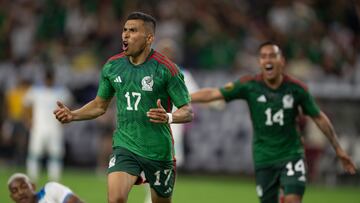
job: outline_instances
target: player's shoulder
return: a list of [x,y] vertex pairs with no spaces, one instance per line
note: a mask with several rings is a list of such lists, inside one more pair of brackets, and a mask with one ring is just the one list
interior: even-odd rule
[[151,59],[155,60],[157,63],[162,64],[162,68],[163,67],[170,71],[171,75],[173,76],[179,73],[179,69],[176,64],[169,59],[169,58],[158,52],[154,50],[150,58]]
[[102,72],[103,71],[104,73],[104,71],[106,72],[110,70],[114,63],[115,62],[117,63],[126,57],[125,53],[123,52],[120,53],[115,55],[114,55],[109,58],[108,59],[103,66]]
[[305,91],[308,91],[308,88],[306,84],[298,79],[292,76],[286,74],[285,76],[284,74],[284,81],[288,83]]
[[59,183],[51,181],[52,182],[47,182],[44,186],[45,189],[48,189],[56,187],[62,187],[63,185]]
[[57,191],[62,189],[62,190],[66,189],[64,190],[71,190],[66,186],[57,182],[49,182],[45,184],[44,187],[45,191]]
[[124,58],[125,57],[125,53],[124,52],[120,52],[122,53],[119,53],[110,57],[109,59],[108,57],[107,63],[118,60],[119,59]]
[[241,77],[240,75],[239,82],[241,84],[245,84],[251,82],[256,82],[261,81],[261,76],[259,75],[242,75]]

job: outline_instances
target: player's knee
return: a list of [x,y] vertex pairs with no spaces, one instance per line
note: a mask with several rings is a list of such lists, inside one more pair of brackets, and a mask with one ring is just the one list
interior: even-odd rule
[[301,196],[293,194],[289,194],[291,195],[286,195],[284,198],[284,203],[301,203]]

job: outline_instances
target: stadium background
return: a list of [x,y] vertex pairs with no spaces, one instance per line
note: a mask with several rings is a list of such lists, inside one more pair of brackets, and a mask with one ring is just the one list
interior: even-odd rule
[[[138,10],[153,14],[158,20],[156,39],[171,38],[178,46],[177,62],[192,72],[200,87],[224,85],[228,81],[236,79],[241,75],[255,73],[258,69],[256,63],[256,46],[265,40],[271,39],[279,43],[283,49],[288,61],[287,71],[307,83],[323,109],[334,123],[342,144],[358,165],[360,165],[360,108],[358,104],[360,99],[360,5],[359,1],[321,0],[297,0],[293,1],[279,0],[270,1],[252,0],[235,0],[231,1],[201,0],[142,1],[138,0],[106,0],[100,1],[62,0],[18,0],[14,1],[0,0],[0,121],[1,127],[0,156],[1,160],[0,171],[0,203],[6,195],[6,181],[9,174],[18,170],[24,171],[26,144],[13,137],[9,138],[8,120],[13,118],[7,113],[5,104],[6,96],[20,81],[40,82],[46,68],[52,67],[57,75],[57,83],[68,86],[74,97],[73,108],[83,105],[96,94],[99,71],[107,58],[121,51],[121,32],[124,19],[130,11]],[[204,194],[198,195],[215,199],[210,195],[229,196],[225,202],[248,200],[256,202],[251,155],[251,127],[246,104],[240,101],[231,103],[224,109],[207,109],[195,105],[196,120],[188,126],[186,137],[186,163],[179,173],[178,192],[175,197],[176,202],[205,202],[205,200],[192,201],[196,194],[184,188],[203,188]],[[76,190],[87,191],[87,184],[80,184],[83,179],[91,181],[91,185],[99,185],[100,200],[94,202],[105,201],[105,183],[97,157],[102,149],[100,145],[102,138],[108,134],[113,124],[113,115],[108,115],[103,118],[92,121],[73,123],[66,126],[66,149],[64,182]],[[360,187],[360,176],[350,177],[342,173],[329,144],[309,120],[300,122],[301,133],[305,137],[310,178],[310,182],[319,186],[324,193],[316,193],[317,189],[313,186],[306,192],[305,199],[313,193],[336,202],[332,195],[343,194],[342,198],[354,198],[353,202],[360,202],[360,195],[354,191]],[[92,192],[83,192],[84,199],[93,203],[92,197],[86,197]],[[205,174],[207,177],[193,178],[195,174]],[[236,189],[227,195],[222,194],[230,189]],[[241,195],[243,185],[245,193],[246,198]],[[92,176],[96,173],[100,176],[99,180]],[[205,187],[214,187],[213,191]],[[76,170],[84,170],[82,174]],[[20,115],[19,121],[23,121]],[[77,168],[74,172],[71,168]]]

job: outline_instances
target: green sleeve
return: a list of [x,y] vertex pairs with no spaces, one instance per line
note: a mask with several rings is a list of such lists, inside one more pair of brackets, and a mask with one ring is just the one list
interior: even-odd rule
[[301,104],[300,104],[304,112],[304,114],[308,115],[312,117],[314,116],[318,116],[320,114],[320,110],[318,106],[315,101],[315,100],[308,91],[304,90],[303,89]]
[[237,99],[246,99],[248,94],[247,88],[247,84],[245,83],[241,83],[240,80],[236,80],[236,81],[228,83],[224,86],[219,89],[223,96],[226,102],[228,102]]
[[184,76],[177,66],[176,65],[177,70],[178,70],[176,74],[172,75],[169,72],[169,78],[167,88],[168,93],[174,105],[178,108],[190,102],[190,98],[189,93],[184,81]]
[[110,99],[114,96],[115,90],[111,84],[110,80],[109,79],[107,74],[107,70],[112,66],[110,65],[112,64],[108,63],[106,64],[105,64],[101,72],[99,83],[99,85],[97,95],[98,96],[106,100]]

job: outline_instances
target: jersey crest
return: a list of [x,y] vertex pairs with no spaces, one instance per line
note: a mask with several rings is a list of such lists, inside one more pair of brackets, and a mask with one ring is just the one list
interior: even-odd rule
[[150,76],[146,76],[142,79],[141,83],[142,85],[142,90],[147,91],[151,91],[154,89],[152,88],[154,84],[153,75]]
[[288,94],[284,95],[282,100],[283,104],[283,108],[288,109],[293,108],[294,99],[292,95]]

